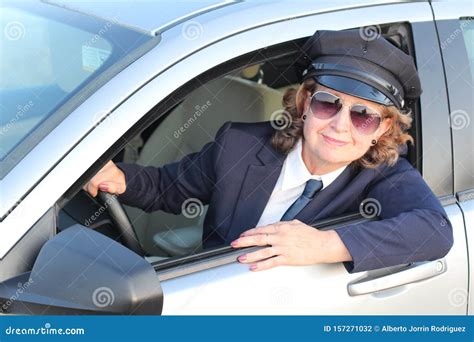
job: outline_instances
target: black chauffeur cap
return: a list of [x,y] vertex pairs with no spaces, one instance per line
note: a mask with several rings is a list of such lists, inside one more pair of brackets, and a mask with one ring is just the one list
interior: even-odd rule
[[303,55],[296,63],[296,69],[300,72],[301,82],[309,78],[314,78],[316,82],[334,90],[389,106],[393,105],[400,109],[404,107],[406,99],[416,99],[421,95],[422,91],[419,77],[412,57],[407,54],[384,38],[380,34],[372,35],[368,34],[364,31],[356,29],[343,31],[318,31],[303,45]]

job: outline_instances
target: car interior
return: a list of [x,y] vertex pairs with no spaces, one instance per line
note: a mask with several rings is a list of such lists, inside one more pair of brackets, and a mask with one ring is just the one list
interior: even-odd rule
[[[140,165],[157,167],[180,160],[186,155],[198,151],[208,142],[213,140],[218,129],[227,121],[242,122],[257,122],[271,120],[276,112],[281,111],[283,95],[287,89],[299,85],[294,65],[295,57],[306,39],[302,39],[275,47],[275,55],[271,57],[272,49],[252,53],[244,59],[229,61],[228,65],[220,66],[219,72],[213,69],[210,75],[193,80],[193,90],[188,92],[175,104],[166,110],[148,126],[131,136],[124,147],[115,151],[114,162],[136,163]],[[171,257],[182,257],[202,252],[202,229],[207,206],[194,218],[158,211],[147,213],[140,209],[129,206],[123,206],[132,225],[138,240],[150,262],[162,260]],[[121,237],[114,228],[114,220],[106,210],[93,222],[86,221],[102,204],[81,190],[62,204],[58,215],[59,230],[63,230],[78,222],[117,240]],[[381,27],[382,34],[408,53],[413,54],[408,25],[401,23]],[[410,133],[415,139],[415,146],[409,145],[407,157],[414,166],[420,170],[419,151],[421,138],[417,134],[419,122],[419,110],[416,103],[409,104],[414,119]],[[279,53],[283,47],[287,53]],[[181,134],[183,127],[186,133]]]

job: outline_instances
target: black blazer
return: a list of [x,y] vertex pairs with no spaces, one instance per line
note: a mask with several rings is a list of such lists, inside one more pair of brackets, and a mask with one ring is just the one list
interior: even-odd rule
[[[273,129],[270,122],[250,123],[237,123],[227,122],[219,130],[214,141],[205,145],[200,152],[187,155],[181,161],[158,167],[144,167],[133,164],[116,163],[118,167],[126,173],[127,191],[118,197],[122,203],[141,208],[147,212],[159,210],[179,215],[184,200],[195,197],[209,206],[204,223],[203,246],[207,248],[230,243],[246,230],[255,227],[267,203],[281,171],[285,156],[272,147],[271,140]],[[362,200],[374,199],[380,203],[380,214],[381,220],[348,225],[336,230],[352,256],[353,261],[344,263],[347,270],[352,273],[416,261],[434,260],[447,254],[453,243],[452,227],[443,208],[419,173],[403,156],[393,167],[382,165],[375,169],[365,169],[349,166],[328,187],[316,194],[315,198],[295,217],[308,225],[322,219],[359,211]]]

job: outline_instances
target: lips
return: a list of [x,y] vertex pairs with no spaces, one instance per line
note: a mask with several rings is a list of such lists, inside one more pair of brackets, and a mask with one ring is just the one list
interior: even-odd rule
[[331,145],[336,146],[343,146],[349,143],[344,141],[343,141],[332,138],[327,136],[323,134],[322,135],[323,137],[326,142]]

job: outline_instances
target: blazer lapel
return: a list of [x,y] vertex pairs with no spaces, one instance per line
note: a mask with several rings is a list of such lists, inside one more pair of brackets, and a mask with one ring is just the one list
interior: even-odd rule
[[226,237],[226,243],[229,243],[238,237],[242,232],[255,227],[267,203],[279,177],[286,156],[275,150],[268,140],[259,151],[257,156],[261,163],[260,165],[249,165],[240,191],[229,230]]
[[325,217],[336,209],[340,204],[337,200],[342,199],[347,201],[347,197],[341,196],[341,193],[347,188],[348,184],[352,181],[359,171],[356,167],[349,165],[329,186],[316,194],[312,201],[297,214],[295,218],[308,224],[312,224],[319,219]]

